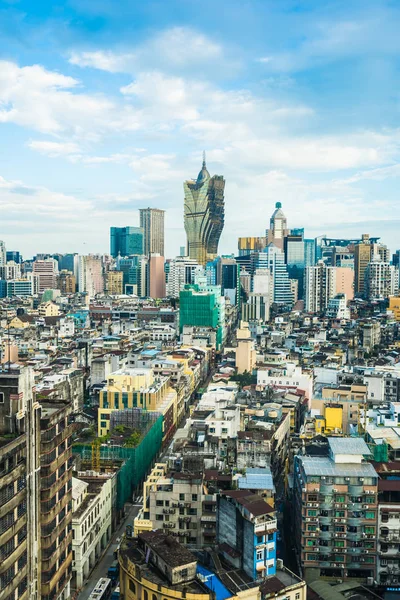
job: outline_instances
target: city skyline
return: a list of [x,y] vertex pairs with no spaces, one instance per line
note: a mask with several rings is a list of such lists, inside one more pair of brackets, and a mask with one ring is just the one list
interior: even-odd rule
[[392,91],[396,88],[399,10],[392,4],[354,1],[343,6],[338,0],[324,7],[313,1],[302,7],[289,2],[250,2],[243,7],[235,1],[227,17],[222,3],[173,11],[157,5],[145,7],[122,1],[117,15],[108,0],[93,8],[92,2],[59,2],[51,8],[22,1],[3,4],[1,32],[0,131],[4,145],[0,165],[0,236],[9,248],[20,247],[25,256],[38,252],[107,252],[109,226],[138,226],[137,211],[140,206],[154,206],[166,210],[166,256],[176,256],[185,239],[180,181],[197,172],[203,147],[207,152],[209,165],[226,178],[226,220],[219,251],[225,254],[235,247],[237,237],[263,235],[274,202],[282,202],[293,227],[309,226],[306,236],[359,237],[364,230],[379,236],[393,249],[397,248],[396,227],[398,160],[397,101]]

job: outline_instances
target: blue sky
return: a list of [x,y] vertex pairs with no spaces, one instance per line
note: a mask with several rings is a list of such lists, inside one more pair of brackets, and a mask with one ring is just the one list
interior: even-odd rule
[[138,225],[138,207],[153,206],[166,209],[166,254],[173,257],[186,240],[183,227],[183,180],[197,175],[205,148],[209,171],[226,177],[226,222],[220,245],[221,253],[236,252],[237,236],[262,235],[277,200],[282,202],[290,227],[305,227],[308,237],[323,234],[355,238],[365,232],[380,237],[393,250],[400,247],[399,157],[400,133],[400,3],[396,0],[342,0],[322,2],[315,0],[163,0],[155,1],[117,0],[0,0],[0,235],[9,249],[20,249],[27,257],[37,252],[108,252],[109,226]]

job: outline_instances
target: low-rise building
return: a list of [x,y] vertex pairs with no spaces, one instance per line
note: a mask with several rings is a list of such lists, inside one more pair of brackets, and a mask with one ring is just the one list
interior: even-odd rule
[[113,497],[113,489],[116,485],[116,474],[92,474],[79,473],[79,478],[72,478],[72,494],[73,504],[72,527],[73,532],[72,551],[73,555],[72,570],[73,577],[72,582],[72,588],[78,589],[82,587],[111,538],[112,527]]

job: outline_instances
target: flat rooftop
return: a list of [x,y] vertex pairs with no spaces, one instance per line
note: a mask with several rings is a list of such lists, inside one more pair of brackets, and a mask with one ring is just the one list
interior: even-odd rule
[[379,478],[373,466],[369,463],[354,464],[352,463],[336,463],[326,457],[301,457],[301,461],[305,472],[307,476],[339,476],[362,477],[368,477]]

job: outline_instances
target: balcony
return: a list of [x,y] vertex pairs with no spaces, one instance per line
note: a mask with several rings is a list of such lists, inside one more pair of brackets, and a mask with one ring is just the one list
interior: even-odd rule
[[72,551],[59,569],[55,571],[50,581],[45,583],[42,582],[41,590],[43,596],[50,595],[60,579],[67,569],[72,562]]
[[25,460],[18,465],[10,471],[4,471],[0,473],[0,488],[6,487],[14,481],[21,477],[25,471]]
[[46,501],[53,497],[55,494],[70,478],[72,470],[72,466],[69,469],[65,471],[63,475],[59,478],[50,486],[47,489],[43,487],[43,483],[42,482],[41,495],[41,502]]
[[56,503],[54,507],[51,508],[49,512],[45,513],[42,512],[42,519],[41,524],[45,525],[53,520],[56,515],[72,500],[72,490],[69,490],[60,501]]
[[320,531],[319,534],[319,538],[323,540],[327,540],[332,538],[334,534],[330,531]]
[[43,440],[42,438],[41,445],[41,453],[44,454],[50,452],[62,443],[67,438],[71,436],[73,431],[73,424],[66,427],[54,437],[49,440]]
[[26,576],[27,574],[27,566],[25,565],[22,569],[18,571],[14,578],[12,580],[2,591],[3,595],[2,597],[5,598],[10,598],[14,595],[14,591],[21,583]]
[[41,468],[41,472],[43,476],[47,476],[51,474],[70,458],[72,457],[72,449],[71,447],[66,450],[59,456],[53,460],[49,463],[42,464]]
[[58,559],[60,555],[72,541],[72,530],[68,534],[57,547],[51,557],[46,560],[42,560],[42,572],[45,572],[51,569],[52,567]]
[[20,504],[22,500],[26,497],[26,488],[23,488],[9,500],[7,502],[0,506],[0,518],[4,517],[4,516]]
[[0,567],[0,573],[3,573],[13,565],[18,559],[26,550],[27,546],[27,542],[26,537],[20,544],[15,547],[14,551],[1,562]]
[[16,535],[23,526],[27,524],[27,516],[25,513],[24,515],[14,522],[12,526],[10,527],[0,535],[0,546],[4,545],[6,542]]
[[332,524],[333,518],[330,516],[321,516],[320,515],[319,520],[320,525],[326,525],[328,526]]
[[323,483],[321,482],[319,490],[320,494],[327,495],[332,495],[334,486],[333,484]]
[[361,517],[348,517],[347,522],[348,525],[351,526],[359,526],[362,524]]
[[351,496],[357,497],[361,497],[363,495],[364,489],[362,485],[349,485],[348,488],[348,494]]
[[277,530],[277,521],[275,520],[270,520],[272,521],[267,521],[263,523],[255,524],[254,530],[255,534],[258,534],[262,532],[272,532],[276,530]]

